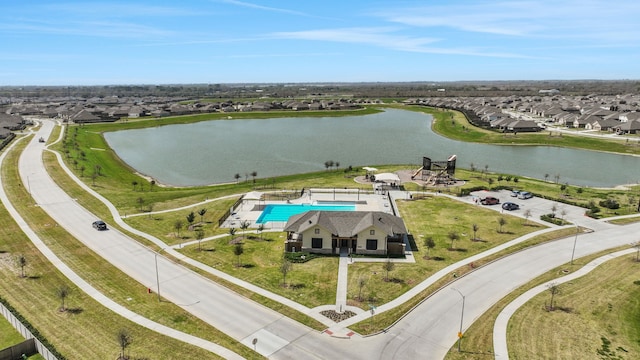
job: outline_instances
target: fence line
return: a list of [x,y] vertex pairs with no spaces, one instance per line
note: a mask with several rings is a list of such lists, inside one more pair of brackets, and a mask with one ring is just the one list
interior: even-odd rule
[[54,356],[52,352],[43,345],[40,340],[35,337],[31,332],[2,302],[0,302],[0,312],[19,333],[26,339],[33,339],[35,343],[36,350],[44,359],[49,360],[58,360],[56,356]]

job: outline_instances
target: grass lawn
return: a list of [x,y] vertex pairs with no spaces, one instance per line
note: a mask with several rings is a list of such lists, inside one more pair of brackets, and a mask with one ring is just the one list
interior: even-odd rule
[[181,249],[184,254],[205,264],[244,280],[277,294],[284,296],[310,308],[320,305],[335,303],[338,268],[338,257],[319,257],[304,263],[294,263],[287,275],[287,285],[283,287],[283,276],[280,269],[282,263],[284,247],[284,233],[276,233],[266,232],[261,235],[244,236],[235,234],[234,239],[242,243],[244,252],[239,258],[234,253],[235,244],[232,244],[230,236],[202,243],[200,252],[197,244]]
[[[611,359],[618,358],[627,359],[640,358],[640,278],[638,274],[640,263],[635,261],[635,254],[608,261],[585,276],[572,282],[559,285],[560,291],[554,298],[555,311],[546,311],[544,307],[550,304],[550,292],[541,293],[516,312],[509,323],[508,342],[510,357],[516,359],[586,359],[590,358]],[[599,354],[608,343],[609,351],[605,351],[606,355]]]
[[[554,269],[517,289],[502,299],[483,314],[466,331],[462,343],[462,352],[458,353],[455,344],[444,359],[450,360],[465,359],[493,359],[493,328],[496,317],[509,303],[528,290],[540,284],[564,275],[563,271],[567,270],[571,271],[579,269],[594,259],[609,253],[627,248],[626,246],[601,252],[582,258],[576,259],[573,265],[566,264]],[[523,342],[522,346],[527,346],[544,331],[550,332],[549,336],[560,337],[567,345],[574,340],[566,338],[573,336],[569,327],[565,332],[563,324],[556,324],[557,328],[550,329],[544,328],[538,328],[538,323],[521,323],[520,326],[532,329],[515,328],[511,325],[513,317],[509,324],[509,339],[511,339],[513,331],[529,331],[530,338],[522,339],[521,335],[517,335]],[[598,269],[607,269],[606,266],[615,266],[610,260],[586,276],[573,282],[560,285],[561,294],[556,295],[553,303],[561,307],[565,305],[561,299],[574,296],[566,293],[564,286],[574,288],[576,283],[584,281],[587,283],[592,282],[596,297],[600,295],[598,273]],[[524,359],[555,359],[559,358],[576,359],[584,359],[599,358],[594,353],[583,355],[577,354],[573,356],[556,356],[555,353],[538,355],[537,350],[535,356],[521,353],[515,353],[510,342],[509,347],[511,358]],[[546,316],[554,317],[556,312],[551,313],[544,310],[544,302],[549,302],[550,293],[546,292],[537,296],[543,302],[534,304],[534,311],[538,310]],[[615,261],[621,261],[632,271],[636,271],[637,263],[629,267],[629,262],[632,257],[624,257]],[[624,291],[625,287],[634,292],[635,284],[630,287],[624,286],[620,289]],[[573,311],[573,317],[583,317],[578,313]],[[535,329],[535,336],[530,334]],[[601,346],[600,339],[596,345]],[[586,329],[587,334],[592,330]]]
[[[387,279],[384,263],[355,263],[349,267],[349,287],[348,296],[351,305],[359,306],[367,310],[370,303],[382,304],[392,300],[443,268],[454,263],[531,232],[544,229],[542,225],[531,223],[524,227],[524,219],[501,213],[479,206],[466,204],[443,196],[431,196],[421,200],[401,201],[397,203],[408,230],[414,237],[419,250],[414,253],[416,264],[396,264]],[[429,251],[430,260],[424,260],[428,250],[422,245],[427,236],[434,239],[436,246]],[[452,248],[449,235],[453,231],[460,239],[455,241]],[[360,294],[359,279],[365,279],[366,283]],[[499,233],[500,226],[498,221],[502,217],[506,222]],[[473,224],[479,225],[474,242]],[[363,300],[359,302],[358,295],[362,295]]]
[[4,348],[18,344],[25,340],[20,333],[18,333],[15,329],[4,317],[5,316],[0,316],[0,334],[3,334],[0,338],[0,349],[4,349]]
[[[152,356],[156,359],[173,359],[176,353],[188,353],[200,358],[218,358],[207,351],[164,336],[141,327],[111,312],[79,290],[51,265],[23,234],[4,207],[0,208],[0,294],[46,337],[66,358],[108,358],[117,356],[118,346],[115,336],[120,329],[126,329],[132,334],[134,341],[130,348],[132,356]],[[17,179],[17,156],[23,142],[5,160],[2,175],[5,188],[19,212],[47,245],[69,266],[100,291],[122,305],[150,319],[181,331],[198,336],[231,349],[246,357],[257,357],[254,352],[176,306],[166,302],[158,303],[156,297],[147,293],[145,288],[97,256],[59,227],[39,208],[34,206],[26,190]],[[59,312],[61,304],[56,292],[63,284],[72,290],[65,304],[71,311]],[[24,278],[20,277],[15,258],[23,254],[27,260]]]
[[625,138],[619,139],[605,139],[576,135],[569,135],[547,130],[535,133],[501,133],[476,127],[470,123],[462,113],[452,110],[440,111],[436,109],[417,106],[407,106],[402,109],[424,112],[434,115],[434,120],[433,128],[435,132],[452,139],[463,141],[492,144],[521,145],[547,145],[599,151],[614,152],[624,154],[640,154],[640,148],[635,141],[629,141]]

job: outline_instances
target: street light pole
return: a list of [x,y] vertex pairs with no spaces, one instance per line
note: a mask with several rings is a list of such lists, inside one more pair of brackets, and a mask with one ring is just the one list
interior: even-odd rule
[[571,265],[573,265],[575,251],[578,235],[579,231],[579,227],[577,223],[576,226],[576,232],[573,247],[571,259]]
[[161,252],[166,248],[162,248],[162,249],[158,251],[154,251],[155,261],[156,278],[157,282],[157,291],[158,301],[161,302],[160,285],[158,267],[158,262],[157,258],[160,252]]
[[455,288],[451,288],[451,289],[457,291],[455,292],[459,293],[462,298],[462,306],[460,324],[458,336],[459,339],[457,349],[459,353],[461,350],[461,341],[463,333],[462,334],[463,324],[464,311],[465,303],[465,297],[459,290]]

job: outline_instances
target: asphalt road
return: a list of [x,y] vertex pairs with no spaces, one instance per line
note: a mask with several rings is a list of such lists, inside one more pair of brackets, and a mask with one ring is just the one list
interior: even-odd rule
[[[25,149],[19,163],[21,177],[37,203],[60,225],[98,254],[141,284],[141,292],[148,287],[156,290],[156,257],[162,296],[253,349],[252,340],[258,339],[256,347],[261,354],[276,359],[306,358],[327,359],[347,358],[354,359],[441,359],[456,342],[462,311],[462,293],[465,297],[463,331],[494,303],[517,287],[562,264],[569,262],[575,241],[575,258],[602,250],[637,241],[640,225],[614,226],[587,219],[577,210],[567,211],[566,219],[576,221],[582,226],[592,225],[595,232],[552,242],[532,248],[494,262],[458,279],[429,298],[385,333],[365,338],[354,336],[349,339],[338,339],[314,331],[256,303],[236,294],[169,260],[115,230],[98,232],[90,226],[96,218],[60,189],[48,175],[43,165],[41,157],[44,145],[33,140]],[[541,212],[550,208],[550,203],[539,203],[531,198],[527,204]],[[45,121],[37,136],[47,137],[53,127],[52,121]]]

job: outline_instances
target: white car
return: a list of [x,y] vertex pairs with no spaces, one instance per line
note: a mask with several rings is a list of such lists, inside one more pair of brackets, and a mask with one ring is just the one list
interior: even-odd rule
[[518,199],[529,199],[533,197],[533,194],[529,192],[525,191],[520,191],[518,195]]

